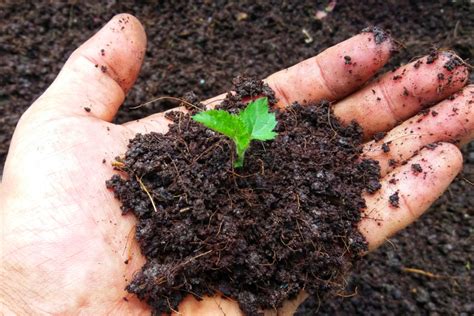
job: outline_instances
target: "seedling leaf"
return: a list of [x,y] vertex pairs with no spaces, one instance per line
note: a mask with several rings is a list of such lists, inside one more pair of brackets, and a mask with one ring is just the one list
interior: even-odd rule
[[192,117],[196,121],[201,123],[207,127],[217,132],[224,134],[230,138],[234,138],[238,134],[242,134],[242,129],[244,128],[243,123],[236,115],[233,115],[223,110],[210,110],[198,113]]
[[268,100],[265,96],[265,98],[260,98],[254,101],[249,103],[247,107],[239,114],[240,119],[244,122],[248,132],[251,136],[251,139],[262,140],[271,140],[275,138],[277,134],[273,130],[276,126],[277,122],[274,113],[269,113]]
[[191,118],[196,121],[217,132],[221,133],[234,141],[236,146],[237,158],[234,165],[236,167],[242,167],[244,159],[245,152],[249,146],[251,140],[271,140],[275,138],[277,133],[273,131],[277,123],[274,113],[269,113],[268,98],[261,98],[249,103],[246,108],[237,115],[231,114],[223,110],[210,110],[198,113]]

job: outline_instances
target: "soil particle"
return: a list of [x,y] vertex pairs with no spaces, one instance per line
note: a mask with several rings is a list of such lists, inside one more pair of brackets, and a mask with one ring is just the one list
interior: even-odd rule
[[418,60],[416,63],[415,61],[414,68],[417,69],[423,64],[423,61],[421,60]]
[[387,132],[378,132],[373,135],[373,139],[376,141],[379,141],[385,137],[386,133]]
[[412,171],[416,174],[418,174],[422,172],[423,170],[420,164],[412,164],[411,167]]
[[362,32],[369,32],[373,33],[374,37],[374,40],[376,44],[380,44],[387,40],[388,39],[390,39],[390,36],[381,28],[377,26],[373,26],[362,29]]
[[399,191],[395,191],[392,195],[389,196],[389,202],[391,206],[395,208],[399,208]]
[[429,115],[431,110],[428,108],[424,109],[423,108],[420,112],[420,115],[424,116],[428,116]]
[[397,161],[394,159],[389,159],[388,163],[390,167],[393,167],[397,165]]
[[379,181],[377,180],[373,180],[369,181],[366,188],[368,193],[372,194],[379,190],[381,187],[381,185]]
[[449,60],[442,66],[446,69],[450,71],[452,71],[457,67],[463,64],[462,60],[456,56],[452,54],[450,54],[450,56]]
[[[128,291],[147,301],[157,315],[175,309],[183,297],[189,293],[199,296],[220,292],[239,301],[241,307],[248,315],[255,315],[258,309],[279,307],[286,298],[295,296],[304,288],[310,295],[322,298],[340,288],[347,272],[368,247],[356,228],[366,203],[362,197],[363,191],[374,192],[380,188],[380,167],[375,160],[360,159],[362,131],[355,122],[344,128],[330,111],[330,102],[302,106],[294,104],[286,111],[276,113],[278,122],[276,129],[278,136],[274,141],[253,143],[247,152],[244,168],[234,170],[232,166],[233,143],[190,119],[190,115],[176,112],[171,117],[174,121],[166,135],[154,133],[138,135],[131,141],[125,154],[123,171],[129,174],[126,179],[116,175],[106,183],[121,202],[124,215],[131,211],[138,219],[135,237],[148,261],[127,287]],[[273,92],[259,80],[234,80],[236,95],[229,94],[219,108],[235,111],[245,105],[241,100],[258,95],[264,95],[275,102]]]
[[427,57],[427,59],[426,64],[430,64],[434,63],[434,61],[438,59],[439,52],[435,49],[431,49]]
[[387,143],[383,143],[381,147],[383,152],[386,153],[388,153],[390,150],[390,146],[389,146],[391,142],[385,142]]

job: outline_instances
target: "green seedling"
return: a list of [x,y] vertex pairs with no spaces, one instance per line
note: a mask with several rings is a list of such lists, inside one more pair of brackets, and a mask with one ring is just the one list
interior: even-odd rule
[[200,112],[193,116],[192,119],[215,131],[220,133],[228,137],[234,141],[237,154],[237,158],[233,166],[238,168],[243,166],[245,152],[248,148],[252,140],[259,140],[263,141],[276,139],[277,133],[273,131],[277,123],[274,113],[269,112],[268,100],[265,96],[249,103],[245,109],[236,114],[232,114],[224,110],[211,110]]

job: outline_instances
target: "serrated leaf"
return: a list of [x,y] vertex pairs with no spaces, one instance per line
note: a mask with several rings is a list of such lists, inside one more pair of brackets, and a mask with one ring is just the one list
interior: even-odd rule
[[242,167],[245,153],[249,146],[252,139],[263,140],[271,140],[275,138],[277,134],[273,130],[277,124],[274,113],[269,113],[268,101],[267,98],[261,98],[249,103],[246,108],[237,115],[230,114],[229,112],[222,110],[210,110],[198,113],[192,117],[192,119],[217,132],[221,133],[234,141],[236,147],[237,157],[235,163],[235,167]]
[[247,132],[251,135],[251,139],[262,140],[271,140],[275,138],[277,134],[273,130],[276,126],[277,122],[274,113],[269,112],[268,100],[265,96],[265,98],[260,98],[254,101],[250,102],[246,108],[239,113],[239,117],[245,125]]
[[251,138],[244,124],[238,116],[229,113],[223,110],[209,110],[207,111],[198,113],[191,118],[196,121],[215,131],[220,133],[232,139],[235,143],[238,156],[236,164],[237,167],[242,166],[244,154],[250,143]]
[[235,138],[237,135],[241,135],[245,127],[240,119],[235,115],[233,115],[223,110],[209,110],[195,114],[192,118],[196,121],[201,123],[207,127],[215,131],[223,134],[231,138]]

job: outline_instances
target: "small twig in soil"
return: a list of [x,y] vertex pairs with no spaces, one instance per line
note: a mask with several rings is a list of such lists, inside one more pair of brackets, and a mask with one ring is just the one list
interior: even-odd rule
[[199,295],[196,293],[192,291],[185,289],[180,289],[191,294],[195,297],[199,299],[200,300],[204,299],[203,298],[203,296]]
[[177,176],[178,177],[180,182],[183,183],[183,181],[181,177],[181,175],[178,169],[176,164],[169,154],[167,154],[168,159],[169,158],[175,169]]
[[202,253],[191,258],[186,261],[180,265],[182,267],[186,265],[192,261],[196,259],[206,255],[212,252],[214,250],[209,250],[209,251]]
[[181,127],[182,113],[181,113],[179,114],[178,115],[178,134],[180,135],[182,134]]
[[182,315],[183,314],[178,311],[174,309],[173,309],[171,305],[168,297],[166,297],[166,298],[168,305],[169,309],[178,315]]
[[210,152],[215,148],[213,147],[219,147],[221,143],[224,140],[220,140],[214,144],[210,147],[206,148],[203,152],[193,159],[191,164],[193,164],[198,160],[202,158],[203,156]]
[[329,104],[328,109],[328,113],[327,111],[328,119],[328,123],[330,127],[333,131],[335,134],[334,136],[338,135],[337,131],[334,128],[331,122],[331,118],[330,116],[331,112],[331,108]]
[[209,221],[207,227],[207,231],[209,229],[211,222],[211,221],[213,217],[217,212],[219,210],[217,210],[213,212],[209,218]]
[[186,141],[185,142],[184,137],[183,139],[182,137],[178,139],[178,142],[180,142],[184,144],[187,151],[190,156],[192,155],[188,145]]
[[413,268],[408,268],[404,267],[403,266],[402,271],[412,273],[418,274],[432,278],[443,278],[443,276],[437,275],[430,272],[419,269]]
[[264,164],[263,160],[259,159],[258,160],[261,164],[261,175],[264,175],[265,169],[264,168]]
[[336,236],[340,238],[341,238],[342,241],[345,247],[345,248],[342,254],[341,253],[341,258],[342,258],[348,253],[350,253],[350,249],[346,242],[347,237],[343,236]]
[[235,172],[235,169],[230,170],[229,172],[231,175],[239,177],[239,178],[243,178],[243,179],[252,177],[258,174],[258,172],[256,173],[251,174],[247,175],[241,175]]
[[280,237],[279,237],[282,244],[288,248],[293,252],[296,252],[296,250],[292,248],[287,244],[283,241],[282,235],[280,233]]
[[339,293],[341,292],[334,294],[337,296],[344,298],[348,298],[353,297],[357,295],[358,295],[358,291],[357,287],[356,287],[353,293],[347,294],[343,293]]
[[116,168],[121,169],[126,165],[122,162],[118,161],[114,161],[110,163],[112,164],[111,165]]
[[153,207],[155,214],[157,211],[157,209],[154,201],[152,196],[142,181],[137,175],[136,178],[139,184],[141,189],[146,193],[150,200]]
[[453,34],[453,38],[457,38],[458,36],[458,31],[460,23],[460,22],[458,19],[457,21],[454,28]]
[[321,306],[321,300],[319,296],[319,294],[317,291],[316,294],[318,300],[318,304],[317,308],[315,312],[315,314],[318,314],[319,310]]
[[[209,251],[202,253],[191,258],[182,263],[178,264],[171,269],[170,273],[174,273],[180,269],[181,268],[185,266],[192,261],[198,258],[208,254],[212,252],[214,250],[209,250]],[[162,276],[158,278],[157,277],[156,282],[158,285],[163,283],[166,282],[166,277],[164,276]]]
[[186,207],[184,208],[179,210],[179,213],[182,213],[187,211],[191,209],[191,207]]
[[462,180],[469,184],[469,185],[474,186],[474,183],[467,179],[468,178],[462,177],[461,178]]
[[72,3],[69,8],[68,25],[67,23],[68,31],[69,31],[73,23],[74,15],[74,9],[75,3]]
[[[215,263],[214,262],[214,266],[217,266],[220,261],[221,257],[221,253],[219,250],[218,255],[218,257]],[[219,270],[219,268],[215,269],[212,270]]]
[[221,231],[222,226],[224,222],[224,220],[222,220],[219,226],[217,234],[216,233],[215,238],[217,238]]
[[273,261],[270,263],[258,264],[261,266],[270,266],[274,265],[274,264],[276,261],[276,255],[275,251],[271,250],[273,251],[273,258],[272,256]]
[[309,44],[313,42],[313,38],[309,32],[304,27],[302,30],[303,35],[304,33],[305,39],[306,40],[304,40],[306,44]]

